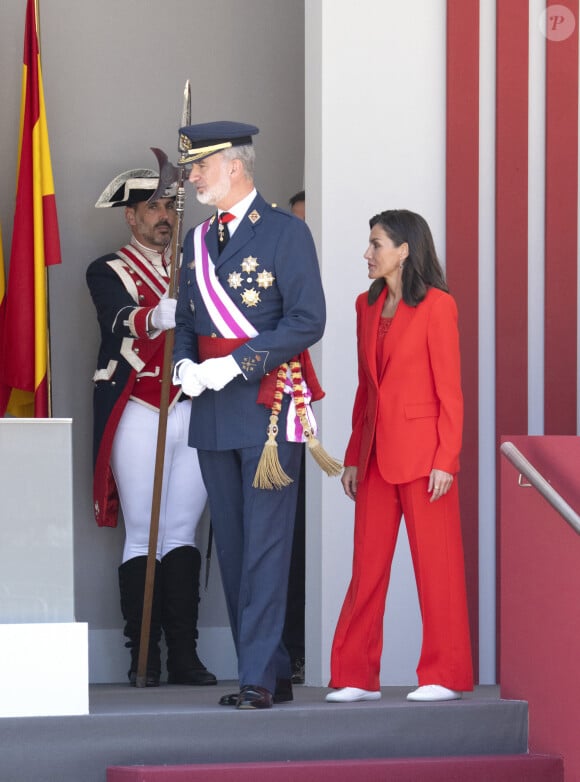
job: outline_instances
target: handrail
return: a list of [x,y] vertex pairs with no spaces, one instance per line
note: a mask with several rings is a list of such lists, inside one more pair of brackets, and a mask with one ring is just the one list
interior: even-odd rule
[[530,483],[562,517],[572,528],[576,533],[580,535],[580,516],[533,466],[514,445],[513,443],[506,441],[501,445],[500,450],[506,457]]

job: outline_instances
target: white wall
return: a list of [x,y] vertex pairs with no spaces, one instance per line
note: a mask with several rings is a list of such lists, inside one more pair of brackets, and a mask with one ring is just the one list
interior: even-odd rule
[[[367,246],[370,217],[386,208],[409,208],[422,214],[431,226],[437,248],[443,253],[445,242],[445,0],[409,0],[405,3],[361,0],[354,6],[346,0],[306,0],[306,162],[307,220],[313,230],[319,248],[328,308],[327,329],[319,353],[326,398],[321,409],[322,439],[327,450],[341,458],[350,432],[350,418],[356,383],[355,324],[354,301],[357,294],[369,286],[363,254]],[[353,504],[344,496],[339,481],[320,476],[313,467],[308,475],[310,520],[307,526],[307,679],[314,685],[329,681],[329,656],[334,628],[350,576],[352,551]],[[383,684],[414,684],[420,644],[420,622],[408,545],[404,534],[399,541],[388,602],[381,680]]]

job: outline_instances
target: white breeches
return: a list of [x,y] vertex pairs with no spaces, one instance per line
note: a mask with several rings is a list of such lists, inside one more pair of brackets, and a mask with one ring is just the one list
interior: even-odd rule
[[[138,556],[147,555],[148,551],[158,426],[158,413],[137,402],[129,401],[122,414],[113,442],[111,457],[111,467],[118,489],[125,526],[126,537],[123,554],[123,562]],[[196,529],[207,500],[207,493],[202,479],[196,450],[187,445],[191,406],[190,399],[175,404],[168,417],[157,547],[157,560],[176,547],[195,545]]]

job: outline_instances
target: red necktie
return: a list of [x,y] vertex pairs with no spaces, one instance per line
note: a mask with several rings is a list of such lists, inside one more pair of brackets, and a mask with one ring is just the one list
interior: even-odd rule
[[229,230],[227,226],[228,223],[235,219],[234,215],[228,212],[222,212],[218,218],[218,251],[221,252],[228,242],[230,237]]

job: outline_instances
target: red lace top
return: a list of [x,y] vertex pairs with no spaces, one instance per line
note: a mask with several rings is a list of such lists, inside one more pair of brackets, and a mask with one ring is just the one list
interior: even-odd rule
[[379,321],[377,344],[377,367],[380,374],[380,370],[383,365],[383,352],[384,338],[389,330],[393,320],[393,317],[381,317]]

